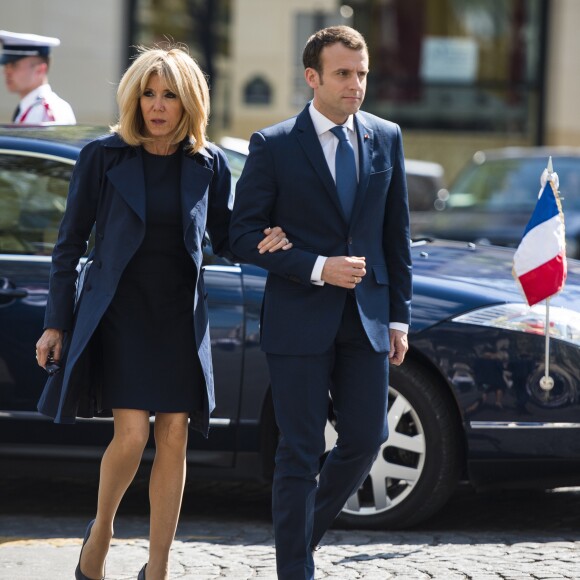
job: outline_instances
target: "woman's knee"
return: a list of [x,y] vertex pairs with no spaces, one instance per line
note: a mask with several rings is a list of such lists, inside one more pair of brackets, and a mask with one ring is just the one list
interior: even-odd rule
[[148,441],[150,433],[149,419],[149,415],[146,411],[130,410],[114,410],[114,441],[117,445],[121,445],[129,451],[133,451],[142,453]]
[[154,432],[156,448],[159,449],[165,447],[176,450],[185,450],[187,444],[188,432],[188,415],[185,413],[158,413],[156,416]]

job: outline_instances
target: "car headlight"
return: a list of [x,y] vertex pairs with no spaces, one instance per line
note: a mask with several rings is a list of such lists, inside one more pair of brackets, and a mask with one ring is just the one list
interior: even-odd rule
[[[453,318],[454,322],[491,327],[533,334],[545,335],[546,317],[546,305],[537,305],[530,307],[523,303],[511,303],[482,308]],[[550,306],[549,331],[550,337],[556,338],[580,346],[580,314],[567,308]]]

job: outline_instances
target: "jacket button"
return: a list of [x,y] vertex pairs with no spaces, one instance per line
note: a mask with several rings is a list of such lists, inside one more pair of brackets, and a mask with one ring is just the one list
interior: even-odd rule
[[352,237],[349,237],[347,241],[348,245],[352,245],[353,241]]
[[86,284],[84,287],[86,291],[91,291],[92,287],[90,284]]
[[102,261],[100,260],[96,262],[98,263],[96,264],[99,269],[103,268],[102,267]]

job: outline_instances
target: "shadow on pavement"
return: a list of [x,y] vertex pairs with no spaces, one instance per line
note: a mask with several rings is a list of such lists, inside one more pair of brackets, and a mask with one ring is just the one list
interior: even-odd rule
[[[519,530],[556,533],[580,530],[580,487],[549,491],[515,490],[477,493],[467,486],[460,486],[443,510],[426,522],[410,531],[434,532],[478,530],[484,532]],[[77,516],[87,518],[94,514],[97,495],[97,480],[41,479],[26,478],[0,480],[0,513],[6,515]],[[221,521],[267,523],[271,522],[270,507],[270,486],[266,484],[202,481],[188,481],[182,509],[182,520],[209,518]],[[130,487],[119,509],[119,516],[146,516],[148,512],[148,483],[146,478],[138,478]]]

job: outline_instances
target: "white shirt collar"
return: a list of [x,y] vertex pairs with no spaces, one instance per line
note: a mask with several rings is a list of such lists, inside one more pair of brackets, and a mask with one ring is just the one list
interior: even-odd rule
[[25,97],[21,99],[20,104],[20,108],[21,114],[34,104],[37,100],[45,97],[52,92],[49,84],[44,84],[30,92]]
[[[319,137],[330,130],[337,125],[317,110],[312,101],[309,108],[309,112],[316,132]],[[343,125],[347,127],[350,131],[354,132],[354,116],[350,114],[346,121]]]

